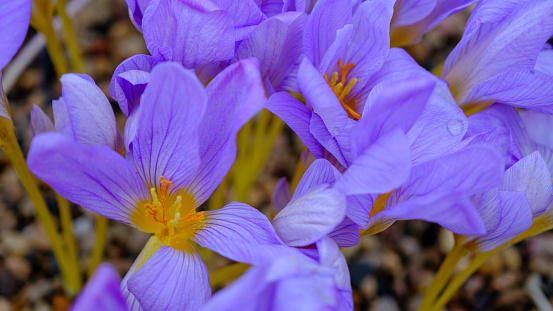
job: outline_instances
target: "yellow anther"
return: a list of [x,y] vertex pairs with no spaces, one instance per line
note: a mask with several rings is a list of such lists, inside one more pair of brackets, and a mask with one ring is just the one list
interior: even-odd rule
[[349,93],[358,80],[356,79],[358,78],[353,78],[353,80],[352,78],[346,87],[345,87],[338,97],[338,98],[341,102]]
[[336,95],[337,95],[337,97],[340,92],[343,86],[343,84],[342,83],[338,83],[338,84],[334,86],[333,90]]
[[332,78],[330,84],[332,86],[336,85],[336,83],[338,80],[338,72],[333,72]]
[[155,187],[154,187],[150,189],[151,199],[152,197],[152,204],[155,206],[153,207],[157,207],[160,203],[158,199],[158,198]]

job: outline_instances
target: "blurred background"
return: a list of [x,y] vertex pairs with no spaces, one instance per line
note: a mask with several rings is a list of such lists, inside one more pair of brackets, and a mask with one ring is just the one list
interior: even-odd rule
[[[375,236],[364,237],[356,247],[343,249],[350,267],[356,310],[394,311],[399,310],[416,310],[424,292],[445,255],[453,246],[452,234],[436,225],[418,221],[396,222],[387,230]],[[59,271],[46,233],[35,217],[33,205],[21,186],[15,171],[4,154],[0,152],[0,310],[67,310],[71,300],[64,295]],[[448,310],[536,310],[525,288],[537,279],[544,294],[552,301],[553,297],[553,233],[547,232],[516,245],[493,257],[480,268],[454,297],[448,306]],[[137,54],[148,54],[142,36],[129,20],[125,0],[78,0],[84,5],[73,18],[74,26],[84,58],[85,73],[92,77],[110,100],[108,89],[112,74],[118,64],[127,58]],[[4,79],[10,69],[12,81],[5,84],[18,141],[26,155],[32,136],[29,123],[29,115],[34,103],[52,116],[51,100],[61,96],[61,87],[46,49],[41,47],[36,57],[31,57],[29,65],[17,71],[10,68],[4,71]],[[285,127],[278,138],[270,156],[253,189],[248,195],[247,203],[268,214],[273,187],[280,177],[291,179],[304,146],[292,131]],[[425,36],[422,42],[406,50],[423,66],[430,70],[444,60],[461,37],[465,22],[470,13],[470,8],[448,19]],[[150,236],[122,224],[110,220],[104,260],[114,265],[123,277]],[[94,243],[94,215],[80,207],[72,205],[72,222],[84,275]],[[39,184],[52,214],[58,216],[55,194],[44,182]],[[208,265],[210,271],[226,266],[231,261],[217,256]],[[113,100],[112,105],[122,129],[126,120]],[[31,27],[22,51],[37,34]],[[470,261],[466,258],[460,262],[458,269],[465,267]]]

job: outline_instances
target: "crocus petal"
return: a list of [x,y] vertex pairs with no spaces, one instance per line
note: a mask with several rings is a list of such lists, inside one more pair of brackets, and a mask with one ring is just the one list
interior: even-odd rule
[[196,234],[193,239],[197,243],[202,246],[210,249],[232,260],[253,264],[260,264],[267,260],[273,259],[279,256],[286,256],[292,254],[294,250],[283,244],[277,235],[268,219],[260,212],[254,208],[242,203],[232,202],[221,209],[213,211],[204,212],[206,217],[204,225]]
[[298,72],[298,84],[301,91],[305,97],[308,105],[310,105],[315,113],[319,115],[333,137],[341,132],[346,126],[348,122],[348,117],[346,112],[342,107],[338,99],[324,78],[305,57],[300,64]]
[[120,277],[113,265],[105,264],[100,264],[87,284],[81,292],[73,304],[70,310],[79,310],[87,311],[102,310],[125,311],[129,310],[123,298],[119,289],[120,281]]
[[386,0],[379,0],[375,1],[366,1],[361,4],[353,17],[353,30],[345,58],[341,60],[345,63],[351,63],[355,65],[347,76],[356,77],[360,80],[346,97],[346,102],[357,99],[361,99],[360,95],[368,78],[381,68],[385,60],[390,49],[390,24],[393,12],[394,1]]
[[167,246],[163,246],[128,280],[128,288],[134,295],[144,310],[191,310],[198,310],[209,298],[211,294],[211,290],[208,277],[207,269],[201,258],[195,251],[189,252],[178,250]]
[[232,16],[234,23],[234,27],[238,28],[248,26],[257,25],[265,19],[261,10],[254,0],[236,0],[232,1],[224,0],[212,0],[215,4]]
[[50,132],[54,132],[55,130],[53,122],[51,120],[41,108],[36,105],[33,105],[33,109],[31,111],[30,125],[32,130],[33,136],[43,133]]
[[436,5],[437,0],[399,0],[395,2],[394,11],[394,17],[391,26],[393,28],[413,24],[419,21],[428,15]]
[[205,89],[208,99],[206,110],[209,112],[209,117],[203,120],[199,128],[200,143],[199,147],[201,163],[197,172],[191,182],[189,188],[195,199],[197,206],[205,202],[220,183],[234,162],[236,155],[236,134],[243,125],[261,109],[266,99],[261,79],[257,59],[246,59],[230,66],[218,75]]
[[482,234],[486,233],[486,228],[484,223],[478,212],[466,195],[460,192],[456,192],[443,195],[439,193],[414,198],[390,207],[378,213],[369,220],[369,232],[373,234],[377,233],[387,228],[396,220],[404,220],[417,219],[437,223],[443,227],[453,232],[460,234]]
[[459,147],[482,145],[494,149],[502,158],[505,168],[509,168],[518,161],[522,157],[516,145],[516,143],[512,138],[509,131],[501,126],[485,132],[476,134],[472,136],[465,138],[458,146],[453,148],[452,151]]
[[538,151],[537,151],[525,157],[508,169],[505,173],[505,178],[500,190],[511,191],[520,191],[526,195],[534,217],[544,213],[552,199],[553,189],[551,175],[546,163]]
[[295,199],[286,206],[281,212],[277,214],[273,220],[273,225],[277,234],[283,242],[290,246],[298,247],[310,245],[330,233],[337,225],[341,223],[345,216],[346,204],[346,198],[339,192],[324,184],[313,188]]
[[288,76],[292,75],[296,65],[299,61],[302,50],[302,45],[301,38],[307,17],[304,13],[294,12],[288,12],[269,19],[263,22],[252,31],[249,36],[241,42],[236,51],[235,56],[236,59],[244,59],[250,57],[254,57],[258,59],[260,64],[261,77],[268,78],[271,84],[276,91],[283,91],[283,82]]
[[352,135],[352,146],[354,156],[361,153],[372,143],[377,140],[379,136],[384,135],[399,128],[405,133],[408,131],[418,118],[423,110],[435,87],[436,83],[435,79],[426,74],[412,71],[409,75],[400,79],[392,79],[386,80],[374,87],[369,96],[362,116]]
[[84,146],[102,145],[106,145],[117,151],[122,150],[123,144],[111,105],[104,94],[89,76],[76,74],[65,74],[60,79],[62,86],[62,98],[66,108],[74,139],[78,143]]
[[335,188],[347,195],[377,193],[386,193],[401,185],[408,177],[411,166],[411,162],[408,142],[399,128],[383,136],[361,153],[348,168],[341,179],[337,181]]
[[228,60],[233,57],[235,45],[233,18],[226,12],[208,0],[152,0],[145,13],[142,26],[145,40],[151,55],[159,59],[176,61],[181,62],[186,68],[193,68],[197,65]]
[[151,1],[152,0],[126,0],[127,5],[129,9],[129,16],[131,20],[136,27],[139,31],[142,31],[142,21],[144,13],[148,5]]
[[336,244],[340,247],[352,247],[358,244],[360,239],[359,226],[346,216],[339,225],[338,225],[327,235],[333,239]]
[[339,163],[342,167],[349,167],[351,160],[352,162],[351,153],[351,145],[349,141],[349,137],[351,133],[352,128],[355,127],[355,121],[350,119],[346,120],[346,127],[339,133],[335,135],[331,134],[323,119],[318,114],[314,113],[311,116],[309,127],[309,131],[322,147],[322,155],[329,160],[324,153],[330,153]]
[[206,96],[202,86],[192,72],[186,70],[176,63],[164,63],[157,66],[152,72],[151,80],[142,96],[142,104],[134,110],[125,127],[125,140],[127,152],[127,158],[134,164],[135,168],[149,188],[159,185],[161,176],[173,183],[173,189],[177,190],[187,185],[200,164],[198,133],[198,128],[203,116],[206,105]]
[[317,158],[322,158],[323,156],[322,146],[311,133],[309,129],[312,112],[308,107],[300,102],[287,92],[279,92],[272,95],[268,100],[265,106],[267,109],[282,119],[300,138],[306,146],[313,154]]
[[336,37],[336,31],[346,25],[352,23],[352,5],[351,1],[330,0],[321,0],[316,3],[314,8],[309,17],[304,34],[303,41],[305,54],[308,60],[318,69],[321,61],[327,50],[334,41]]
[[553,31],[553,5],[547,1],[526,1],[522,4],[518,1],[486,1],[480,2],[474,10],[468,22],[462,39],[445,61],[442,76],[448,80],[455,98],[459,104],[463,104],[473,86],[501,74],[513,68],[524,68],[529,69],[533,67],[539,52]]
[[275,185],[273,192],[272,197],[273,208],[276,213],[278,213],[291,201],[292,195],[291,189],[289,184],[285,177],[280,178]]
[[328,161],[324,159],[317,159],[312,163],[304,174],[299,182],[291,199],[293,201],[303,196],[312,189],[323,184],[332,184],[341,177],[341,173]]
[[338,246],[332,239],[328,237],[324,237],[316,243],[317,249],[319,253],[319,261],[323,267],[332,267],[337,270],[334,276],[336,284],[339,289],[345,290],[351,292],[351,284],[349,271],[347,263],[345,258]]
[[31,7],[32,1],[28,0],[15,1],[3,0],[0,3],[0,38],[2,38],[2,47],[0,50],[0,70],[6,66],[11,61],[12,57],[16,54],[24,40],[28,30],[31,13]]
[[140,101],[140,98],[150,78],[150,73],[155,65],[159,62],[156,58],[146,55],[135,55],[125,60],[115,69],[109,88],[110,95],[114,100],[118,102],[120,108],[127,118],[129,117],[134,107],[138,105]]
[[[479,209],[485,223],[492,222],[497,223],[491,228],[489,228],[486,234],[481,236],[471,236],[465,237],[464,241],[467,241],[466,247],[479,252],[484,252],[489,251],[503,244],[511,239],[515,236],[529,228],[532,224],[532,211],[524,193],[515,191],[498,191],[498,200],[495,208],[483,210]],[[478,208],[480,203],[484,205],[488,202],[474,202]]]
[[375,201],[378,196],[377,194],[365,194],[363,195],[350,195],[346,197],[347,201],[347,205],[346,216],[359,226],[361,228],[367,228],[370,214]]
[[131,221],[131,217],[138,204],[149,198],[148,191],[140,178],[123,157],[106,146],[100,146],[84,147],[57,133],[45,133],[34,138],[31,144],[27,160],[27,164],[32,172],[51,186],[62,196],[79,205],[103,216],[134,226]]

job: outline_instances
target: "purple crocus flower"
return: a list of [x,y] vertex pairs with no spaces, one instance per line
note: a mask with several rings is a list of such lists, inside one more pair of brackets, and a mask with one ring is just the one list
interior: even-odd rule
[[397,0],[394,6],[394,14],[392,18],[391,29],[390,33],[392,46],[405,46],[415,44],[419,42],[424,34],[436,26],[442,21],[448,17],[466,8],[476,2],[476,0]]
[[55,122],[53,123],[40,107],[35,105],[31,112],[31,129],[34,136],[49,132],[57,132],[83,146],[105,145],[118,152],[123,151],[123,141],[117,127],[115,116],[108,100],[104,94],[89,76],[82,74],[65,74],[60,79],[62,86],[62,95],[59,99],[52,102]]
[[201,212],[195,210],[205,202],[221,181],[233,163],[236,152],[235,135],[242,125],[260,109],[265,97],[256,60],[247,59],[230,66],[215,78],[205,90],[194,75],[177,64],[171,63],[159,64],[152,72],[152,78],[142,96],[140,103],[132,112],[125,126],[126,159],[105,145],[85,147],[58,133],[46,133],[36,136],[32,142],[28,157],[28,165],[32,172],[45,181],[66,198],[92,211],[154,235],[123,281],[122,287],[128,305],[132,308],[139,306],[148,310],[163,310],[167,309],[196,310],[210,297],[207,269],[189,241],[214,250],[233,260],[255,264],[269,257],[286,256],[288,248],[279,240],[266,217],[254,208],[238,203],[232,203],[217,211]]
[[545,43],[553,33],[553,5],[552,1],[535,0],[513,1],[495,1],[483,0],[477,5],[467,23],[462,39],[445,61],[441,76],[448,81],[451,92],[459,105],[468,110],[481,110],[492,103],[499,102],[515,106],[551,113],[551,108],[553,89],[553,77],[550,72],[542,71],[538,62],[542,60],[541,54]]
[[299,253],[286,257],[281,257],[262,265],[250,268],[245,274],[232,284],[214,295],[212,299],[201,309],[202,311],[213,310],[331,310],[353,310],[353,305],[349,273],[345,259],[337,246],[332,239],[326,237],[316,243],[319,260],[314,260]]
[[114,267],[106,263],[102,263],[98,267],[69,310],[82,311],[107,310],[114,311],[125,311],[129,310],[119,288],[121,279],[118,273]]

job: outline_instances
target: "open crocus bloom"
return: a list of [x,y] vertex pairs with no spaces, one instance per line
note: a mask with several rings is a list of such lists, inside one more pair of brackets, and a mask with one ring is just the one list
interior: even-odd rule
[[107,146],[84,146],[59,133],[46,133],[36,136],[32,143],[28,157],[28,166],[37,176],[49,184],[64,197],[92,211],[154,235],[121,284],[127,303],[131,309],[163,310],[168,309],[197,310],[211,294],[206,267],[190,243],[194,241],[204,247],[212,249],[233,260],[255,264],[267,257],[286,256],[288,248],[280,241],[267,218],[258,211],[244,204],[232,203],[217,211],[199,212],[195,209],[205,202],[221,181],[234,161],[236,150],[235,135],[242,125],[260,109],[265,97],[256,60],[247,59],[230,66],[213,80],[205,90],[193,73],[174,63],[159,64],[152,72],[151,81],[146,88],[139,104],[135,106],[125,126],[125,139],[126,159]]

